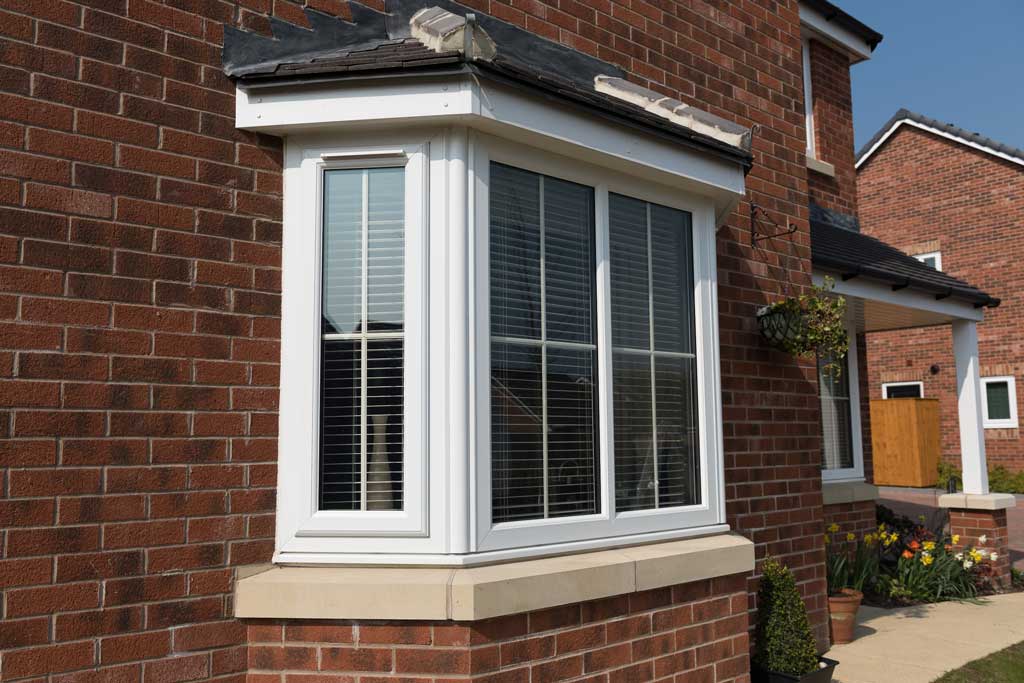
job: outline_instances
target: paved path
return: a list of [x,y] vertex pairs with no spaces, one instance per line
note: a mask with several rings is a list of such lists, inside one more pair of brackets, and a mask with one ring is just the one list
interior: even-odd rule
[[[923,489],[888,487],[879,487],[880,503],[899,513],[916,520],[920,514],[926,516],[926,525],[930,528],[937,526],[940,519],[945,520],[944,513],[937,505],[937,499],[944,491],[933,489]],[[1009,543],[1011,564],[1024,572],[1024,496],[1017,495],[1018,507],[1008,510]]]
[[950,602],[888,610],[862,606],[858,620],[857,639],[850,644],[835,646],[826,656],[839,661],[834,680],[838,683],[883,683],[889,681],[904,683],[928,683],[950,670],[1024,640],[1024,592],[986,598],[983,604]]

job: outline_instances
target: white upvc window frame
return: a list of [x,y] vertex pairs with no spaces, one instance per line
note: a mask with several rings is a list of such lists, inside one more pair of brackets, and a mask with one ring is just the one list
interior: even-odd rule
[[[279,461],[278,550],[317,550],[328,537],[336,548],[354,547],[371,550],[389,545],[377,538],[404,538],[403,543],[428,538],[428,478],[426,470],[427,397],[426,358],[427,345],[426,322],[428,147],[423,139],[390,136],[384,144],[331,144],[326,138],[286,144],[285,205],[283,245],[281,402],[279,424],[281,455]],[[394,167],[405,168],[405,217],[403,405],[403,510],[319,510],[319,415],[321,318],[321,247],[323,236],[324,172],[336,169],[358,169]]]
[[803,88],[805,111],[806,145],[806,156],[817,159],[816,152],[813,104],[813,90],[811,76],[811,60],[810,37],[804,36],[801,42],[802,47],[801,52]]
[[934,259],[935,264],[934,269],[938,271],[942,271],[942,260],[940,251],[935,251],[933,252],[922,253],[913,255],[913,258],[927,265],[927,259]]
[[[983,415],[983,425],[985,429],[1017,429],[1019,425],[1018,418],[1016,389],[1014,376],[993,376],[981,378],[981,396]],[[1010,415],[1009,419],[990,419],[989,414],[989,408],[987,390],[987,384],[1006,382],[1008,387]]]
[[881,384],[882,396],[883,399],[889,399],[888,391],[890,387],[915,386],[919,389],[919,398],[925,398],[923,381],[900,381],[898,382],[886,382]]
[[[487,135],[473,136],[476,190],[475,222],[476,250],[474,291],[486,293],[489,281],[488,234],[489,212],[487,188],[489,165],[491,161],[593,187],[595,192],[598,378],[599,396],[598,445],[601,465],[600,514],[519,521],[496,524],[491,523],[490,392],[490,368],[489,296],[476,297],[476,425],[475,545],[479,552],[496,551],[532,545],[569,544],[587,548],[597,543],[650,540],[720,531],[725,520],[717,312],[717,280],[714,206],[711,202],[587,163],[512,144]],[[689,212],[692,217],[695,295],[694,300],[697,370],[701,496],[699,505],[615,513],[613,446],[610,317],[610,281],[608,231],[608,196],[610,192]]]
[[849,387],[850,417],[851,431],[851,444],[853,459],[853,466],[849,468],[822,469],[821,474],[823,482],[856,481],[863,481],[865,477],[864,470],[864,460],[862,434],[862,421],[860,401],[860,370],[858,360],[858,345],[856,328],[853,320],[848,320],[846,325],[849,343],[849,347],[846,358]]

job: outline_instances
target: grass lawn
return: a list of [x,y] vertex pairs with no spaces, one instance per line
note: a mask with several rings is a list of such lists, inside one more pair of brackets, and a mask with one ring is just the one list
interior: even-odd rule
[[938,679],[933,683],[1015,683],[1024,681],[1024,642],[1022,642],[978,660],[973,661],[961,668],[950,672]]

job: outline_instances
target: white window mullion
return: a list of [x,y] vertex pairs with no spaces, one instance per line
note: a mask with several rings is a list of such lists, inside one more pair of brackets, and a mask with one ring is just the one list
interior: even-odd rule
[[648,202],[646,207],[647,272],[648,276],[648,315],[649,361],[651,381],[652,448],[652,456],[653,470],[652,475],[654,487],[654,507],[659,509],[659,476],[658,443],[657,403],[656,380],[656,370],[654,328],[654,288],[653,251],[651,221],[651,206]]
[[540,291],[541,337],[542,437],[542,488],[543,518],[549,518],[549,483],[548,420],[547,354],[546,287],[546,273],[544,176],[540,174],[538,178],[539,186],[539,207]]
[[368,319],[369,229],[369,174],[367,170],[362,171],[362,198],[361,235],[362,239],[361,288],[360,358],[360,404],[360,509],[364,511],[368,509],[368,407],[368,350],[367,327]]

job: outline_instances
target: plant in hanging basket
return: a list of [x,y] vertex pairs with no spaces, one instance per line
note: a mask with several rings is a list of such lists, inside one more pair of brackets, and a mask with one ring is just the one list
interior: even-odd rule
[[812,286],[810,292],[797,297],[789,297],[760,308],[756,313],[761,333],[770,344],[798,357],[809,358],[819,357],[826,361],[824,369],[835,378],[841,373],[841,362],[848,350],[848,337],[845,325],[846,302],[844,298],[830,293],[835,283],[831,278],[825,278],[823,284]]

